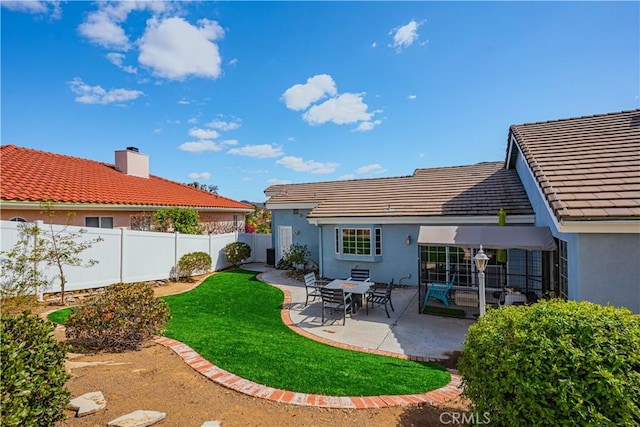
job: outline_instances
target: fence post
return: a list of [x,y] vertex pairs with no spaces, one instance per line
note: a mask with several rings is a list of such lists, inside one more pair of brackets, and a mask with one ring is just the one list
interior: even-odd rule
[[125,228],[121,229],[120,240],[120,283],[125,283]]
[[174,280],[177,281],[179,277],[178,270],[178,261],[179,263],[178,257],[179,239],[179,235],[180,233],[176,231],[174,234],[175,234],[174,255]]

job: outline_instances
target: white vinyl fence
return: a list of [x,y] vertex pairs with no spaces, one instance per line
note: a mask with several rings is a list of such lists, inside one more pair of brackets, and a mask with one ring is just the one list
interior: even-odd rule
[[[67,282],[66,291],[95,288],[118,283],[129,283],[170,278],[182,255],[192,252],[206,252],[212,257],[212,269],[217,272],[230,266],[225,259],[223,249],[227,244],[238,241],[245,242],[251,246],[251,257],[244,262],[266,262],[266,249],[272,247],[270,234],[257,234],[233,233],[214,235],[187,235],[183,234],[82,227],[86,231],[78,241],[88,241],[100,236],[103,240],[80,254],[84,260],[95,259],[98,263],[88,268],[68,266],[64,267]],[[0,251],[11,251],[18,239],[20,222],[0,221]],[[60,292],[56,269],[43,265],[39,267],[52,282],[45,292]],[[66,232],[77,232],[81,227],[68,226]],[[46,234],[50,229],[48,224],[39,224]],[[53,225],[54,233],[62,230],[65,226]]]

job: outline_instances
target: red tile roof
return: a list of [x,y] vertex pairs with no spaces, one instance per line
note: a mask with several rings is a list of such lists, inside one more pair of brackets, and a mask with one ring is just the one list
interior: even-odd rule
[[640,217],[640,109],[635,110],[511,126],[509,141],[514,136],[523,155],[557,219],[590,220],[634,219]]
[[10,145],[0,147],[0,200],[5,201],[16,201],[37,202],[45,200],[51,200],[57,203],[160,206],[192,207],[198,209],[224,209],[253,210],[252,206],[232,199],[217,195],[153,175],[146,178],[130,176],[116,170],[114,165],[90,160]]

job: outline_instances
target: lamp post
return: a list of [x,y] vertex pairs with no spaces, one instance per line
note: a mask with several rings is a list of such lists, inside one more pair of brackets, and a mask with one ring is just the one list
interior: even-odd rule
[[480,316],[484,315],[486,311],[485,292],[485,274],[484,272],[489,258],[484,252],[480,244],[480,249],[474,257],[475,264],[479,272],[479,312]]

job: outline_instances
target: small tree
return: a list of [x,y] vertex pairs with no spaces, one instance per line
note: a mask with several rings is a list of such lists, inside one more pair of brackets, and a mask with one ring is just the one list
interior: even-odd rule
[[172,207],[174,208],[162,209],[158,209],[154,214],[154,220],[157,230],[163,232],[167,232],[171,229],[176,232],[184,234],[190,234],[194,235],[198,234],[202,234],[203,229],[200,223],[198,212],[191,208],[184,208]]
[[306,245],[298,244],[292,244],[289,249],[285,251],[283,255],[283,259],[289,264],[296,268],[302,267],[303,270],[310,261],[310,253]]
[[0,311],[5,312],[22,306],[25,302],[44,289],[48,284],[47,279],[38,268],[38,264],[43,260],[42,241],[40,234],[41,230],[35,225],[21,222],[18,226],[18,240],[11,250],[0,252],[0,263],[1,267],[0,276]]
[[54,278],[60,279],[61,297],[61,304],[64,305],[65,293],[65,289],[67,282],[67,278],[64,270],[66,266],[90,267],[98,263],[98,260],[92,259],[84,261],[80,255],[94,244],[103,240],[102,236],[84,241],[78,241],[88,231],[84,229],[80,229],[75,232],[68,232],[67,227],[76,214],[71,212],[67,214],[67,220],[63,227],[59,231],[55,231],[54,226],[54,220],[57,215],[52,202],[48,201],[41,203],[41,213],[44,213],[49,219],[48,229],[42,232],[38,232],[39,235],[37,247],[42,251],[41,255],[42,259],[47,265],[56,267],[58,273]]

